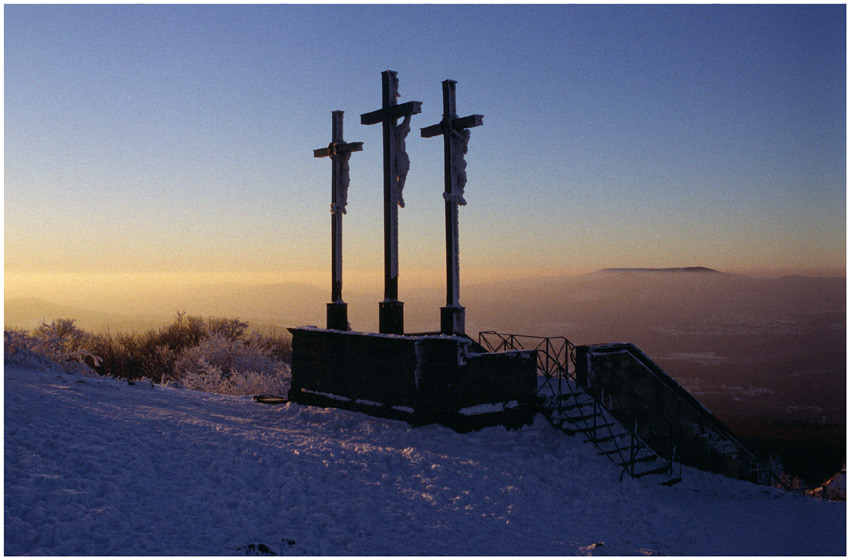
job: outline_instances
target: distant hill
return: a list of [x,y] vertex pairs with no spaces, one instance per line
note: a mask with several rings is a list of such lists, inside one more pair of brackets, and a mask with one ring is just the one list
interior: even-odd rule
[[607,268],[596,272],[601,273],[619,273],[623,272],[636,273],[651,273],[655,272],[664,273],[712,273],[721,274],[717,270],[705,267],[684,267],[680,268]]
[[125,293],[124,297],[108,299],[94,292],[89,301],[78,305],[70,305],[53,302],[46,298],[8,298],[4,300],[4,324],[6,328],[15,327],[30,329],[45,321],[61,318],[76,318],[77,325],[88,330],[139,331],[161,326],[173,320],[177,312],[185,312],[191,315],[237,318],[248,321],[253,325],[299,326],[305,324],[317,324],[324,319],[324,303],[329,293],[309,284],[287,283],[253,285],[234,283],[213,283],[206,285],[183,287],[168,287]]
[[57,318],[74,319],[77,326],[90,331],[99,332],[108,328],[113,331],[138,331],[161,326],[174,317],[164,315],[160,316],[127,314],[93,310],[80,307],[63,305],[37,298],[10,298],[4,300],[4,329],[19,328],[28,330],[36,327],[43,322],[49,323]]

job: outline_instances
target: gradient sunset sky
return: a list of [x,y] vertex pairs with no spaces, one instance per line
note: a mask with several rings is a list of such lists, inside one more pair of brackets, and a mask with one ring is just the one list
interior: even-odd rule
[[142,6],[5,5],[5,265],[7,294],[25,278],[48,275],[171,274],[264,281],[306,279],[330,283],[330,163],[311,154],[331,140],[331,110],[345,110],[345,140],[364,142],[364,152],[353,154],[344,241],[345,280],[383,274],[381,126],[361,126],[358,115],[380,108],[381,70],[398,71],[401,101],[423,101],[422,113],[413,117],[407,145],[411,163],[400,214],[400,280],[444,274],[442,140],[420,138],[419,129],[441,120],[441,80],[456,79],[458,115],[484,114],[484,126],[473,129],[467,159],[466,207],[460,209],[461,280],[556,273],[578,274],[600,268],[700,266],[762,274],[844,274],[846,247],[846,18],[844,5],[810,6],[376,5]]

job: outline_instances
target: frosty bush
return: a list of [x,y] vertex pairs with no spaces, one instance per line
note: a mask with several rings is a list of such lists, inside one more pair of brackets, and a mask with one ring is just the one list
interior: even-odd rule
[[[95,353],[103,358],[102,371],[106,374],[129,379],[147,377],[157,382],[176,381],[175,364],[187,351],[199,345],[209,336],[218,335],[232,341],[251,338],[246,334],[248,323],[236,319],[211,317],[206,319],[180,312],[172,323],[160,328],[143,333],[104,333],[96,336],[93,343],[96,348]],[[269,349],[277,360],[287,362],[290,354],[290,343],[288,338],[274,332],[269,335],[258,335],[259,345]]]
[[182,383],[186,388],[226,395],[287,395],[290,385],[290,377],[282,375],[272,376],[254,371],[243,371],[235,370],[225,374],[219,367],[207,364],[203,370],[187,373],[183,378]]
[[290,366],[274,355],[274,347],[256,333],[246,338],[233,338],[232,333],[226,330],[212,332],[197,345],[187,349],[175,360],[174,375],[169,377],[169,381],[177,381],[189,388],[223,394],[240,395],[265,393],[270,394],[285,394],[289,390]]
[[173,322],[161,328],[143,333],[111,333],[91,334],[77,327],[73,320],[57,319],[49,324],[45,323],[29,332],[18,330],[5,330],[4,358],[7,363],[22,363],[35,360],[42,364],[61,364],[62,368],[86,374],[97,374],[129,379],[149,379],[155,382],[178,383],[191,388],[225,394],[284,394],[288,392],[290,376],[288,362],[291,355],[290,339],[275,332],[268,335],[247,334],[248,323],[238,319],[216,318],[205,319],[179,312]]
[[88,375],[98,375],[94,368],[100,365],[101,359],[88,349],[93,336],[77,327],[72,319],[57,319],[49,324],[44,323],[29,333],[22,330],[4,330],[4,362],[25,365],[34,361],[42,362],[46,360],[60,366],[62,370]]

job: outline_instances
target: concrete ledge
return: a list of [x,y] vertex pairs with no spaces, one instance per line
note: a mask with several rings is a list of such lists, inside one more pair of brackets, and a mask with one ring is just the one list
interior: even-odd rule
[[297,394],[290,393],[290,401],[305,405],[326,408],[335,408],[367,414],[371,416],[393,420],[404,421],[414,427],[419,427],[431,424],[439,424],[450,428],[460,433],[465,433],[493,426],[502,426],[508,429],[517,429],[532,423],[534,415],[538,412],[538,407],[533,403],[513,401],[506,403],[491,403],[479,406],[490,408],[490,410],[471,413],[465,409],[454,413],[448,412],[434,413],[401,406],[392,406],[360,400],[354,400],[341,396],[301,389]]
[[383,417],[402,420],[418,425],[436,422],[460,431],[500,424],[515,427],[531,422],[535,409],[536,371],[536,351],[520,351],[493,353],[470,352],[473,341],[463,336],[433,334],[407,335],[364,333],[304,327],[289,330],[293,334],[292,383],[289,398],[295,402],[318,406],[344,408]]

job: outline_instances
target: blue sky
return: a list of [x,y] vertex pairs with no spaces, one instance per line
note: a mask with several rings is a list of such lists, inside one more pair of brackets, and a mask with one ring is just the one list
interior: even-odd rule
[[844,5],[737,6],[447,5],[75,6],[5,6],[5,271],[9,273],[274,273],[285,270],[330,275],[330,165],[312,157],[312,151],[329,143],[331,110],[346,111],[345,139],[365,142],[364,151],[353,155],[344,251],[346,273],[380,273],[382,265],[381,127],[360,126],[359,115],[380,106],[380,71],[398,71],[401,99],[424,102],[407,143],[411,163],[400,220],[400,274],[443,270],[442,142],[420,138],[417,130],[441,120],[441,80],[457,79],[458,114],[485,114],[483,127],[473,128],[468,157],[467,206],[460,211],[462,275],[581,273],[606,266],[710,266],[721,270],[818,273],[844,270],[846,218],[846,18]]

